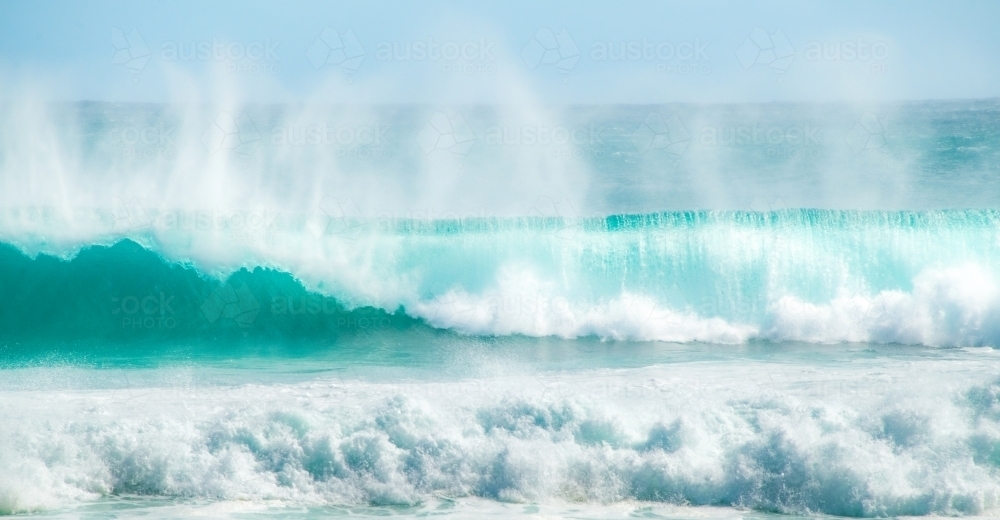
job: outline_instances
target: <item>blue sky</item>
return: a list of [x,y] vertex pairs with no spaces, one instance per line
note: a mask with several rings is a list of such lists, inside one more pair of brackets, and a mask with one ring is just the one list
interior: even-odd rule
[[[137,2],[7,1],[0,4],[0,88],[31,88],[57,99],[123,101],[202,101],[229,96],[260,102],[314,101],[360,103],[515,103],[527,99],[548,103],[625,103],[831,101],[874,102],[908,99],[982,98],[1000,96],[1000,2],[833,1],[827,2],[508,2],[234,2]],[[128,45],[115,54],[116,29]]]

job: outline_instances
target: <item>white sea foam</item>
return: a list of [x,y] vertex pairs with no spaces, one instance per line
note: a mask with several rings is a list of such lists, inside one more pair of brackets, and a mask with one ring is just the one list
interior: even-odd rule
[[677,342],[711,342],[727,344],[742,343],[755,332],[753,326],[733,325],[720,318],[703,318],[690,311],[669,309],[649,296],[627,292],[609,300],[574,299],[559,293],[555,283],[545,283],[529,271],[504,269],[493,287],[477,295],[461,289],[452,289],[428,301],[419,301],[411,307],[413,315],[426,319],[431,325],[470,334],[497,335],[521,334],[532,336],[556,336],[566,338],[593,336],[609,339],[655,340]]
[[1000,442],[1000,387],[980,355],[946,361],[903,359],[820,365],[742,361],[670,365],[637,369],[528,374],[501,378],[388,382],[345,380],[232,387],[133,388],[113,390],[6,391],[0,407],[8,425],[0,433],[0,498],[4,513],[71,507],[114,494],[307,505],[361,505],[416,504],[444,497],[478,497],[505,502],[577,502],[607,504],[638,499],[692,505],[726,505],[792,513],[826,513],[851,516],[943,514],[989,514],[1000,505],[1000,484],[996,472]]
[[493,287],[475,295],[461,289],[452,289],[433,299],[409,306],[413,315],[426,319],[432,325],[471,334],[500,335],[517,334],[571,338],[593,336],[609,339],[736,344],[755,338],[777,341],[800,341],[818,343],[860,342],[891,343],[937,346],[1000,346],[1000,293],[992,275],[981,265],[968,264],[958,267],[923,270],[914,277],[911,291],[889,290],[872,295],[843,293],[827,302],[811,303],[793,295],[771,296],[766,312],[756,323],[701,316],[690,309],[674,309],[650,296],[627,291],[608,299],[575,299],[559,293],[555,283],[542,281],[530,271],[502,270]]
[[912,291],[883,291],[873,296],[854,295],[838,297],[827,303],[813,304],[792,296],[780,297],[769,309],[771,324],[763,334],[766,338],[827,343],[842,342],[865,342],[919,344],[938,346],[994,346],[1000,344],[1000,292],[993,276],[983,267],[971,264],[958,267],[924,270],[914,278]]

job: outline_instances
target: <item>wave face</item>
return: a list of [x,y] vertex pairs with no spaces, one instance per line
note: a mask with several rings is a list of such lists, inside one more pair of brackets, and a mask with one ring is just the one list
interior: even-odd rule
[[[384,331],[433,327],[477,336],[521,335],[736,344],[762,339],[772,341],[905,343],[938,346],[991,346],[1000,342],[1000,290],[995,282],[1000,250],[1000,212],[989,210],[897,212],[816,210],[787,210],[768,212],[682,212],[585,218],[534,217],[443,220],[379,219],[297,213],[270,215],[254,231],[235,227],[233,217],[143,213],[144,225],[123,232],[110,230],[93,239],[91,247],[46,242],[37,229],[54,223],[35,216],[33,233],[5,237],[14,245],[1,248],[0,333],[7,339],[154,339],[244,337],[288,340],[326,338],[373,328]],[[115,216],[95,211],[88,221],[116,223]],[[9,217],[7,229],[27,229]]]
[[4,296],[0,325],[4,338],[25,348],[59,342],[115,345],[152,343],[173,344],[188,341],[230,341],[247,339],[276,341],[319,340],[335,343],[340,336],[381,330],[408,329],[419,323],[415,319],[368,307],[348,309],[334,299],[309,292],[289,274],[261,268],[233,273],[224,284],[190,267],[171,263],[131,241],[123,241],[111,247],[92,247],[84,249],[69,262],[43,255],[30,259],[9,246],[0,246],[0,265],[6,275],[0,283],[0,291]]

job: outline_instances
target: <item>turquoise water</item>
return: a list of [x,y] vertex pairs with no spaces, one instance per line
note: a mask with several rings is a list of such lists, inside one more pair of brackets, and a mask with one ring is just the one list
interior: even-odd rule
[[[528,116],[485,106],[462,109],[477,142],[463,155],[422,150],[416,137],[433,107],[246,107],[257,133],[237,134],[233,149],[206,149],[202,108],[92,104],[1,107],[0,158],[0,513],[63,517],[323,517],[328,516],[654,518],[817,516],[994,515],[1000,506],[1000,229],[996,102],[988,101],[893,105],[877,111],[885,136],[857,147],[858,109],[846,106],[694,106],[567,108]],[[389,124],[379,141],[288,144],[280,138],[324,121],[354,130]],[[645,150],[638,126],[651,112],[675,114],[685,127],[687,146]],[[580,138],[548,146],[524,139],[545,126]],[[791,138],[809,127],[809,141]]]
[[250,254],[270,254],[258,266],[247,262],[226,277],[207,270],[206,261],[183,259],[195,246],[176,246],[177,231],[142,233],[130,240],[82,248],[69,259],[42,254],[33,258],[9,245],[0,250],[0,264],[13,275],[2,281],[6,295],[1,326],[23,351],[59,342],[156,348],[213,342],[215,350],[269,342],[276,348],[349,342],[363,335],[417,336],[431,342],[440,329],[475,336],[520,335],[739,344],[750,340],[896,343],[941,346],[984,346],[997,342],[1000,309],[993,274],[1000,251],[1000,214],[993,210],[881,211],[786,210],[770,212],[682,212],[588,218],[501,218],[436,221],[348,219],[358,236],[325,233],[303,245],[304,224],[294,221],[271,229],[274,252],[251,249]]

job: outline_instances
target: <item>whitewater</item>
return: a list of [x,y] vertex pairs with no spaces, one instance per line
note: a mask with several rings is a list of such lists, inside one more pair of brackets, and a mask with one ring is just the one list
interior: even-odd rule
[[[757,351],[717,353],[708,361],[695,349],[672,348],[638,356],[648,367],[545,369],[546,362],[488,348],[474,354],[478,362],[450,360],[405,373],[367,369],[330,370],[306,377],[301,366],[269,371],[255,381],[238,381],[233,368],[110,369],[24,368],[8,374],[2,412],[18,426],[4,428],[0,461],[14,472],[0,480],[0,499],[5,512],[43,510],[54,516],[143,507],[167,516],[203,512],[212,516],[263,513],[305,517],[344,510],[373,514],[519,515],[544,511],[590,518],[625,517],[634,512],[669,517],[701,516],[693,506],[736,506],[713,514],[736,518],[743,508],[790,514],[822,513],[852,516],[985,514],[997,507],[1000,485],[994,473],[1000,439],[1000,386],[996,381],[997,352],[989,348],[940,352],[839,347],[825,352],[789,347],[776,354]],[[573,350],[599,360],[602,349],[600,344]],[[102,505],[100,497],[124,497]]]
[[[24,102],[0,107],[0,513],[58,518],[97,516],[323,517],[333,515],[382,516],[649,518],[812,516],[996,515],[1000,506],[1000,211],[996,209],[996,101],[905,103],[880,109],[890,140],[859,148],[850,136],[870,112],[847,105],[619,106],[587,108],[463,107],[461,116],[437,107],[184,106],[98,103],[45,104],[22,92]],[[686,125],[684,149],[645,150],[640,139],[653,114],[673,114]],[[462,153],[421,148],[421,132],[443,119],[479,137]],[[739,141],[742,130],[809,127],[806,143]],[[568,142],[525,141],[524,129],[564,129]],[[309,143],[311,128],[349,129],[355,138]]]

